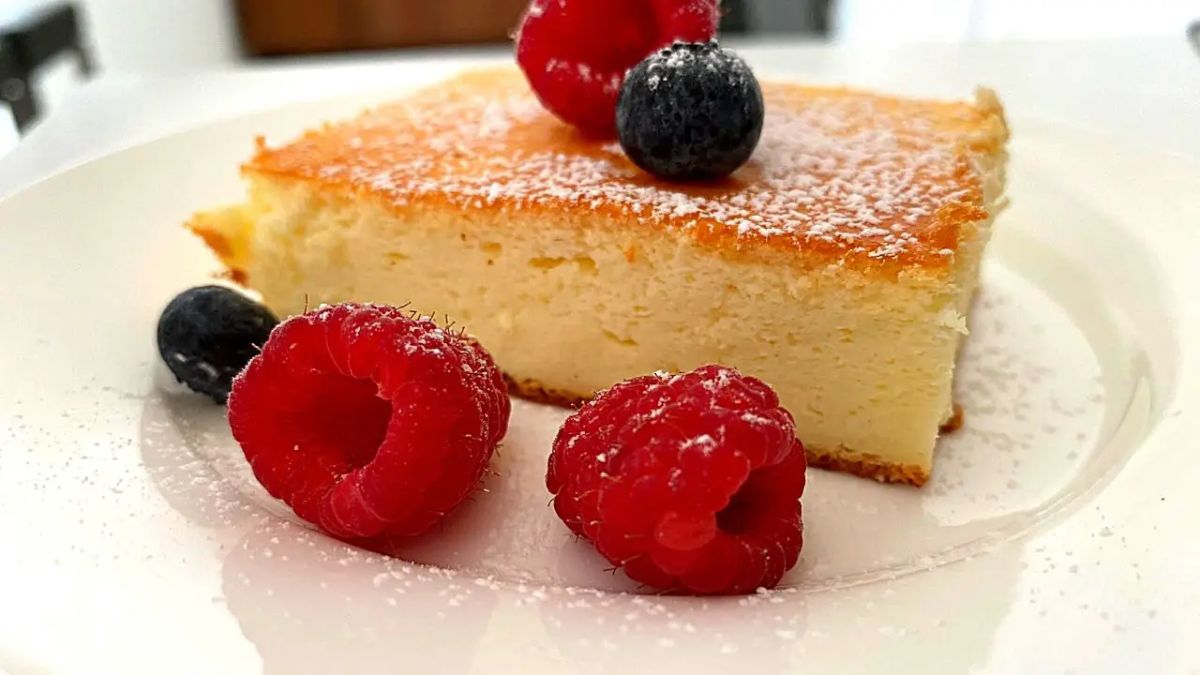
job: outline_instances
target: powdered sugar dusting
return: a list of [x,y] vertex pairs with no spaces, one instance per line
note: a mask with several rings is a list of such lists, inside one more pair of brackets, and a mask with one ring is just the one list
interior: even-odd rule
[[844,91],[765,85],[768,112],[761,143],[752,160],[725,183],[705,185],[666,184],[652,179],[630,163],[616,144],[583,140],[543,110],[517,75],[501,72],[466,76],[456,85],[446,86],[309,135],[282,149],[263,151],[251,164],[255,168],[366,188],[398,206],[433,198],[467,209],[491,206],[512,210],[539,208],[586,209],[705,238],[726,238],[741,246],[764,240],[844,258],[947,264],[956,238],[950,211],[961,221],[986,217],[972,136],[990,113],[971,105],[900,100]]

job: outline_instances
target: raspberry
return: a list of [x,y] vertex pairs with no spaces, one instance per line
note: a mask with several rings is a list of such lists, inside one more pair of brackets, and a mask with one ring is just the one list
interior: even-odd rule
[[344,304],[294,317],[277,326],[261,351],[235,380],[229,400],[230,426],[256,476],[269,493],[291,506],[297,515],[337,537],[348,539],[421,534],[464,500],[476,486],[508,424],[510,404],[502,377],[488,353],[476,343],[445,331],[430,320],[411,317],[398,307]]
[[586,134],[602,137],[614,137],[616,104],[625,73],[651,53],[676,41],[705,42],[715,37],[719,16],[717,0],[532,0],[523,17],[516,36],[516,57],[532,88],[545,107]]
[[806,464],[802,444],[795,437],[794,421],[767,384],[724,367],[711,365],[680,375],[657,374],[628,380],[605,391],[569,418],[556,436],[546,478],[558,515],[573,532],[591,541],[605,558],[624,569],[632,579],[656,587],[706,594],[750,592],[761,586],[773,587],[797,561],[802,546],[801,497],[805,483]]

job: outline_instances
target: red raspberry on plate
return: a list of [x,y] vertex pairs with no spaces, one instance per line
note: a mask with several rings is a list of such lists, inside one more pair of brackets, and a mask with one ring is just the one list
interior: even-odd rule
[[802,444],[795,437],[794,421],[767,384],[726,367],[710,365],[685,374],[658,374],[631,379],[607,390],[566,420],[554,442],[546,480],[558,515],[573,532],[591,541],[602,555],[639,582],[660,588],[706,594],[747,592],[775,585],[797,561],[802,545],[801,496],[804,488],[806,463]]
[[531,0],[516,35],[516,58],[536,94],[546,108],[587,134],[602,137],[614,137],[616,103],[626,72],[656,50],[677,42],[707,42],[715,36],[719,19],[718,0]]
[[384,535],[409,536],[423,533],[464,500],[476,486],[508,424],[510,405],[504,380],[487,352],[479,345],[395,307],[345,304],[318,309],[282,322],[234,382],[228,403],[231,428],[256,476],[269,493],[291,506],[297,515],[337,537],[352,539]]

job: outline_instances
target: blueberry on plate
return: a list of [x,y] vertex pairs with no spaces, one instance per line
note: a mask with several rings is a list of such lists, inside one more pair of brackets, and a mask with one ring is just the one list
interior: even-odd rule
[[759,83],[746,63],[732,52],[720,48],[716,43],[677,43],[644,59],[627,74],[618,99],[616,121],[621,146],[632,161],[650,173],[671,180],[700,180],[721,178],[733,172],[751,156],[760,138],[764,117],[764,101]]
[[257,353],[278,321],[268,309],[237,291],[221,286],[210,285],[190,289],[175,297],[162,312],[157,328],[157,339],[160,355],[177,379],[193,390],[207,395],[222,405],[227,399],[233,379]]

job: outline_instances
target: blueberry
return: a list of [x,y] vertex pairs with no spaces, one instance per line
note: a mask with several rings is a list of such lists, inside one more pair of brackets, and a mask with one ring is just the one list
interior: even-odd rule
[[227,399],[233,379],[257,353],[278,321],[267,308],[240,293],[225,287],[210,285],[190,289],[175,297],[162,312],[157,328],[157,339],[160,355],[176,378],[193,390],[202,393],[223,404]]
[[672,180],[716,179],[730,174],[750,157],[760,138],[764,117],[764,104],[760,86],[747,64],[732,52],[722,49],[714,42],[702,43],[677,43],[646,58],[627,74],[618,99],[616,121],[620,143],[632,161],[650,173]]

